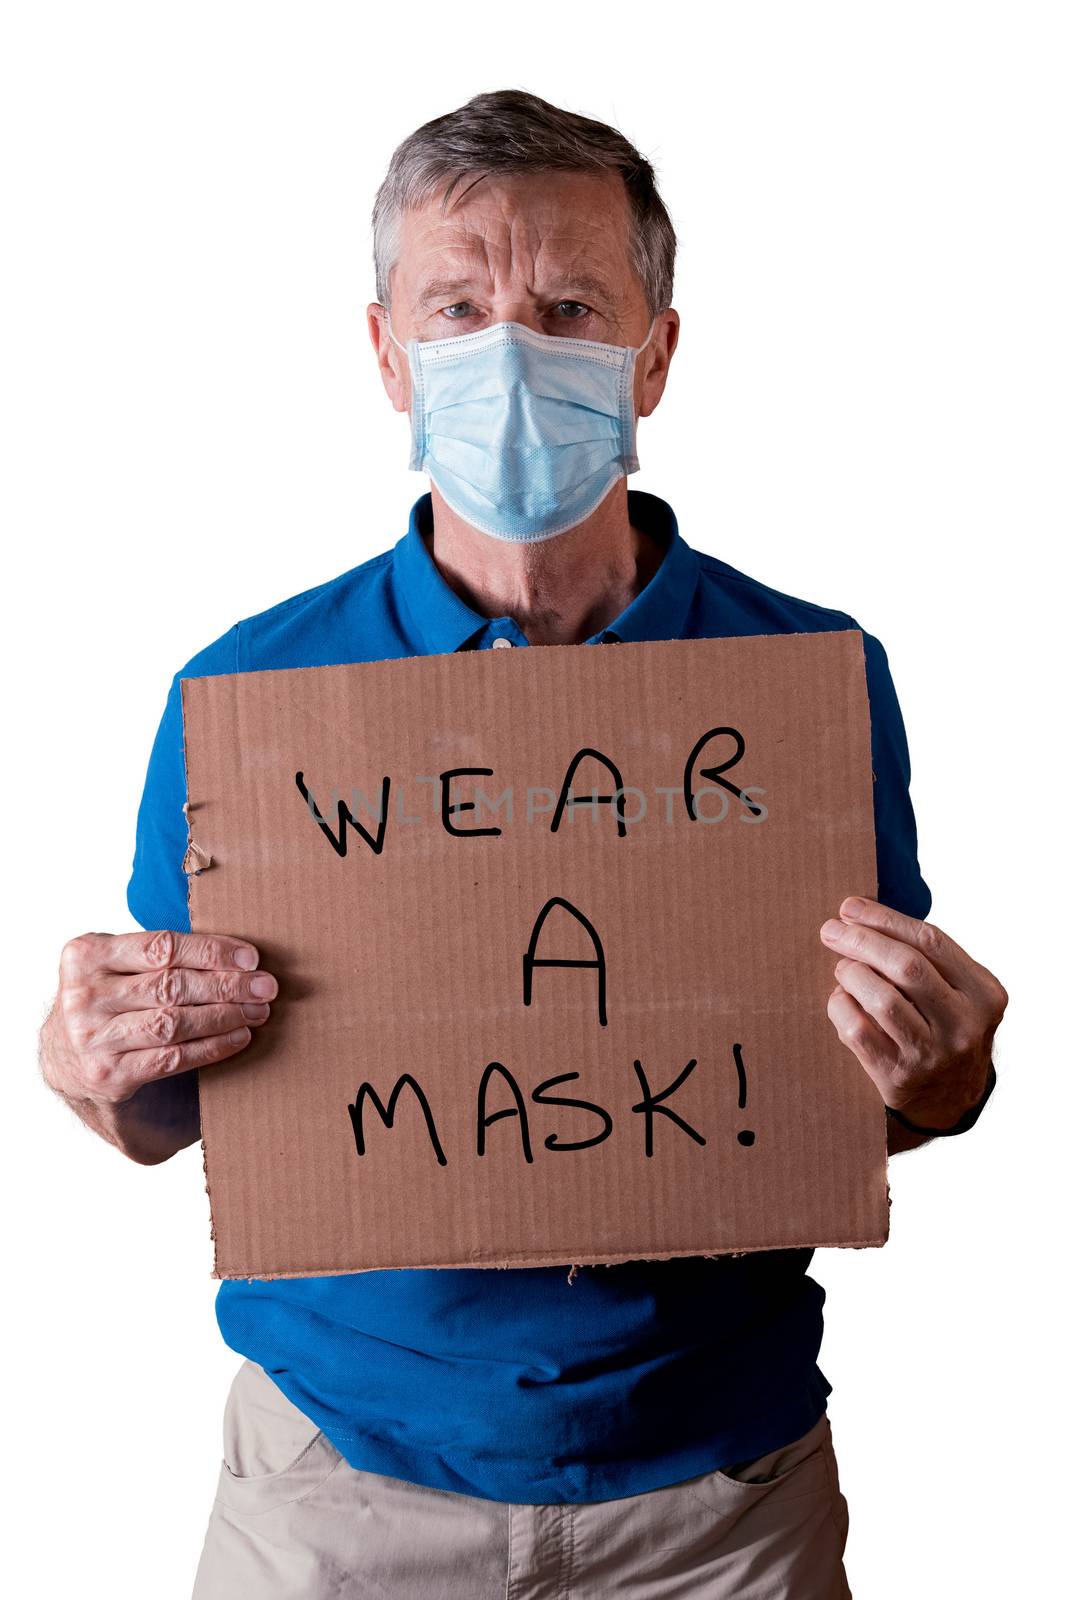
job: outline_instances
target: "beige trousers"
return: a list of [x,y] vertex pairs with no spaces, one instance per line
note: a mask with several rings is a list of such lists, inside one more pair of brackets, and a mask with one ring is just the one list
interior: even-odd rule
[[713,1600],[850,1600],[842,1559],[849,1524],[826,1414],[803,1438],[753,1461],[624,1498],[580,1504],[538,1505],[492,1501],[355,1469],[258,1366],[247,1360],[236,1374],[225,1409],[223,1463],[193,1593],[196,1600],[436,1600]]

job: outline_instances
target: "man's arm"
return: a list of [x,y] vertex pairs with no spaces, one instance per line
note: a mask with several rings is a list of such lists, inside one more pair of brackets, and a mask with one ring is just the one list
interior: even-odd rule
[[127,892],[129,908],[145,932],[123,934],[87,933],[68,942],[61,956],[59,990],[40,1034],[40,1068],[45,1081],[94,1131],[136,1162],[155,1165],[196,1141],[200,1134],[197,1070],[237,1055],[251,1041],[251,1029],[266,1021],[278,986],[272,975],[258,971],[257,949],[241,937],[190,933],[186,876],[183,867],[187,839],[181,679],[240,671],[239,624],[195,656],[174,676],[151,752],[138,817],[133,869]]

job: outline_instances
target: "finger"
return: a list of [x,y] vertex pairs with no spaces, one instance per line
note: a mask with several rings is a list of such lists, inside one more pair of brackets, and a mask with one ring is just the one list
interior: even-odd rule
[[839,987],[831,995],[827,1004],[827,1013],[838,1034],[839,1039],[853,1054],[878,1087],[885,1102],[893,1067],[897,1060],[897,1049],[893,1042],[878,1026],[852,996]]
[[225,935],[158,930],[117,935],[90,933],[73,940],[64,948],[60,969],[66,979],[76,981],[91,972],[103,970],[126,973],[163,969],[172,966],[184,966],[200,970],[252,970],[258,965],[259,953],[248,941]]
[[104,976],[93,983],[92,1001],[115,1015],[130,1011],[181,1005],[205,1005],[213,1003],[259,1003],[277,998],[278,984],[273,975],[259,970],[252,972],[238,971],[206,972],[184,967],[167,967],[156,971]]
[[944,1024],[956,1016],[959,1000],[957,993],[916,947],[862,924],[829,919],[819,931],[822,941],[839,956],[862,962],[891,983],[908,999],[931,1025]]
[[140,1051],[132,1051],[116,1058],[116,1066],[108,1083],[98,1086],[116,1100],[128,1099],[147,1083],[218,1063],[235,1055],[247,1046],[253,1034],[246,1025],[222,1034]]
[[842,904],[838,914],[846,924],[861,924],[912,946],[921,953],[949,985],[966,992],[974,992],[977,974],[982,973],[991,978],[966,951],[941,929],[929,922],[908,916],[874,900],[850,896]]
[[[245,1007],[235,1004],[169,1007],[130,1012],[111,1018],[93,1039],[93,1052],[105,1052],[116,1055],[229,1033],[246,1025],[250,1020],[244,1014]],[[266,1017],[258,1016],[254,1020],[261,1023]]]
[[835,975],[841,988],[856,1000],[864,1011],[898,1047],[903,1054],[913,1055],[930,1042],[931,1031],[927,1021],[898,989],[864,963],[844,958],[835,967]]

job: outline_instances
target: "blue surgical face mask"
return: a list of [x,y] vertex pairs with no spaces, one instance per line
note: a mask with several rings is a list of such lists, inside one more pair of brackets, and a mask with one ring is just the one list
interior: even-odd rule
[[511,542],[539,542],[564,533],[588,517],[619,478],[639,470],[634,438],[633,381],[636,358],[652,337],[655,318],[641,347],[621,347],[583,339],[545,335],[514,322],[500,322],[473,333],[403,345],[387,330],[408,359],[411,378],[411,470],[425,470],[448,505],[465,521],[488,535]]

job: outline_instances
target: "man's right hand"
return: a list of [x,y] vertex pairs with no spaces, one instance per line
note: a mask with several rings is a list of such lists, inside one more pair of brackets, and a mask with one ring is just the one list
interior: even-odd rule
[[251,1041],[251,1028],[266,1021],[279,986],[273,976],[258,969],[258,951],[245,941],[230,936],[164,931],[121,934],[88,933],[71,940],[63,949],[57,998],[41,1031],[41,1068],[44,1078],[86,1124],[130,1158],[145,1165],[159,1163],[200,1138],[196,1068],[213,1065],[239,1053]]

